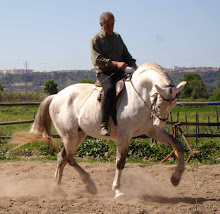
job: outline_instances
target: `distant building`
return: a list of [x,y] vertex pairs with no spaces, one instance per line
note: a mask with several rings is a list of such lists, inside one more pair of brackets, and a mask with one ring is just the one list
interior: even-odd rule
[[0,70],[0,74],[26,74],[26,70],[28,75],[29,74],[30,74],[34,71],[30,69],[25,70],[27,69],[13,69],[11,70]]

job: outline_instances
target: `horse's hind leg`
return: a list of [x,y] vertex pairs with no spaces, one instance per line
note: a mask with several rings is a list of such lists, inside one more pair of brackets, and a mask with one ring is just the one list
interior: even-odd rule
[[[61,185],[61,181],[64,168],[68,162],[66,156],[66,150],[71,153],[75,154],[76,150],[77,152],[78,147],[84,139],[86,137],[85,133],[81,132],[78,132],[76,136],[76,137],[78,136],[77,142],[73,145],[69,144],[69,137],[65,138],[66,137],[63,137],[64,143],[65,141],[64,146],[58,155],[57,158],[58,159],[57,166],[55,173],[55,181],[57,185]],[[65,140],[66,139],[68,140]]]
[[[72,135],[68,136],[68,140],[65,140],[64,145],[66,152],[66,160],[70,165],[74,167],[79,174],[86,186],[87,191],[93,194],[97,194],[97,190],[95,184],[92,180],[89,174],[81,167],[79,165],[76,161],[74,157],[75,152],[76,152],[78,147],[84,139],[86,136],[86,134],[84,132],[80,131],[78,133],[78,137],[77,141],[75,144],[73,142],[76,141],[72,136],[74,135]],[[74,147],[73,148],[73,143],[74,145]]]
[[67,159],[68,163],[76,169],[76,170],[79,174],[86,186],[87,191],[92,194],[96,194],[97,192],[97,190],[95,184],[88,173],[81,167],[80,166],[76,161],[73,156],[69,156]]
[[63,147],[62,149],[59,153],[57,157],[58,161],[57,163],[57,167],[55,173],[55,185],[53,189],[54,194],[65,196],[67,196],[65,192],[64,192],[60,186],[61,186],[61,182],[63,171],[64,168],[67,163],[65,150]]
[[57,158],[58,159],[57,166],[55,173],[55,181],[57,185],[61,185],[61,182],[63,171],[64,168],[67,163],[66,157],[66,153],[64,148],[62,148],[62,149],[58,155]]

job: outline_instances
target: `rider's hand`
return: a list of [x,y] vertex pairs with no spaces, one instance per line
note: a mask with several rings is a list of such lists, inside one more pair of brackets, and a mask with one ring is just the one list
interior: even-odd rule
[[110,66],[113,67],[115,67],[122,70],[125,70],[128,65],[129,64],[127,64],[124,62],[112,61]]
[[136,71],[138,67],[135,63],[132,67],[134,70],[135,71]]
[[133,59],[131,67],[135,70],[133,71],[136,71],[138,67],[136,64],[136,61],[134,60]]

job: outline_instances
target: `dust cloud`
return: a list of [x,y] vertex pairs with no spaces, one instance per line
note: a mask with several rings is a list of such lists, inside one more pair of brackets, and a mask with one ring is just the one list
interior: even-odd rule
[[159,181],[154,177],[150,174],[146,172],[141,169],[134,169],[130,168],[124,175],[121,182],[123,185],[124,192],[127,198],[134,199],[149,200],[147,201],[153,200],[153,201],[157,200],[161,200],[163,198],[172,198],[177,197],[177,192],[175,188],[170,184],[166,184]]
[[53,194],[52,190],[53,188],[51,182],[43,180],[29,180],[29,181],[25,179],[23,180],[15,180],[14,178],[10,177],[5,177],[1,176],[0,179],[0,195],[9,197],[16,196],[52,196]]

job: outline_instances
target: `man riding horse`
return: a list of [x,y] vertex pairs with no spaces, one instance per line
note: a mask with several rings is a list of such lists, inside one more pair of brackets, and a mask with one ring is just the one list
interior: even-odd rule
[[[97,189],[95,184],[89,174],[75,161],[75,154],[79,146],[87,136],[105,140],[109,139],[117,139],[116,171],[112,186],[112,189],[115,193],[115,198],[122,197],[124,193],[121,189],[121,178],[127,155],[129,143],[131,138],[145,134],[149,137],[173,147],[177,153],[178,158],[177,166],[171,176],[171,181],[174,186],[178,185],[184,170],[184,149],[182,144],[176,139],[170,136],[164,128],[170,112],[176,105],[176,96],[184,87],[187,82],[183,81],[176,86],[173,83],[162,67],[154,63],[146,63],[138,67],[132,76],[130,80],[125,82],[125,86],[121,93],[119,105],[117,111],[117,126],[115,126],[113,121],[109,121],[111,128],[111,135],[108,137],[107,123],[112,112],[117,110],[111,107],[115,104],[115,82],[122,70],[129,66],[136,68],[135,61],[128,52],[119,34],[113,33],[114,19],[113,14],[107,13],[101,16],[102,30],[92,39],[92,56],[94,64],[98,74],[98,80],[101,82],[105,92],[105,98],[102,104],[103,108],[102,115],[100,115],[100,107],[96,98],[100,92],[91,84],[80,83],[68,86],[57,94],[48,96],[40,105],[37,114],[29,132],[13,134],[13,141],[18,142],[23,144],[33,142],[34,140],[47,141],[51,138],[51,125],[53,124],[62,140],[64,146],[58,155],[58,161],[55,176],[56,187],[55,192],[64,192],[60,188],[64,168],[68,162],[79,174],[86,187],[87,191],[93,194],[97,194]],[[100,123],[103,124],[100,136]]]
[[132,58],[125,45],[121,37],[117,32],[113,32],[115,20],[113,13],[106,12],[101,15],[100,20],[101,30],[92,38],[91,43],[91,54],[92,62],[95,68],[97,74],[97,78],[103,88],[104,92],[104,96],[101,103],[101,129],[100,134],[103,136],[109,136],[108,127],[109,116],[111,115],[115,125],[117,125],[116,114],[116,98],[115,83],[119,80],[123,78],[123,72],[126,68],[128,66],[132,67],[135,71],[137,69],[136,60]]

